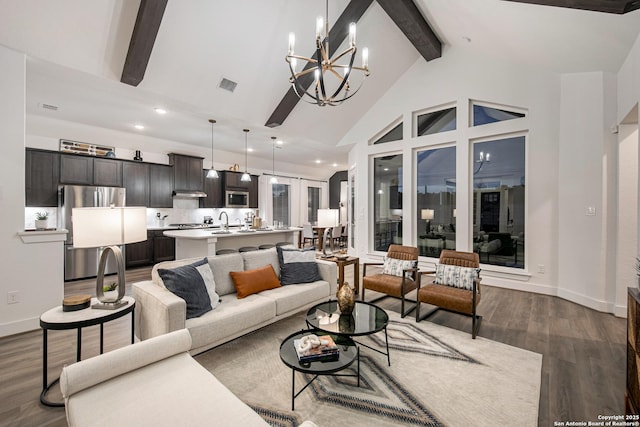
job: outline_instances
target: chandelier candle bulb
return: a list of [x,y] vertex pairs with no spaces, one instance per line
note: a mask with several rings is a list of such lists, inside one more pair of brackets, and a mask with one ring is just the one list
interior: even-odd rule
[[368,52],[368,48],[364,47],[362,53],[362,61],[363,67],[366,71],[368,68],[368,60],[369,56]]
[[289,50],[288,48],[289,55],[293,55],[294,54],[295,40],[295,34],[293,33],[289,33]]
[[317,17],[316,22],[316,39],[320,39],[322,38],[323,18],[321,17]]
[[355,46],[356,42],[356,25],[355,23],[351,23],[349,26],[349,43],[351,48],[353,48]]

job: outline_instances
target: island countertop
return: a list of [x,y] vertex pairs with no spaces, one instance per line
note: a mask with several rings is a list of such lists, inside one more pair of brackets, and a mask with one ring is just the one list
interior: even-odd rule
[[248,231],[238,230],[230,230],[226,233],[219,229],[207,229],[167,230],[163,232],[164,236],[175,238],[176,255],[176,259],[181,259],[216,255],[216,251],[220,249],[238,249],[245,246],[253,246],[258,247],[263,244],[274,244],[284,242],[288,242],[297,246],[299,240],[298,235],[302,230],[302,228],[296,227],[290,227],[286,229],[261,229]]

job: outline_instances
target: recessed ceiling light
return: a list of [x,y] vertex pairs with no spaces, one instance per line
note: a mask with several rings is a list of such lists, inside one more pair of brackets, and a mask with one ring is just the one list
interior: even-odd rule
[[337,163],[333,163],[332,165],[333,167],[337,167],[339,165]]
[[283,141],[281,140],[277,140],[276,143],[278,145],[282,145],[283,143]]
[[316,160],[315,161],[316,164],[320,164],[322,161],[318,159]]
[[135,126],[134,124],[134,128],[138,130],[143,130],[145,127],[144,126],[140,124],[136,124]]
[[248,152],[252,152],[255,150],[252,148],[248,148],[247,150]]
[[157,107],[153,110],[158,114],[163,115],[167,113],[167,111],[165,109]]

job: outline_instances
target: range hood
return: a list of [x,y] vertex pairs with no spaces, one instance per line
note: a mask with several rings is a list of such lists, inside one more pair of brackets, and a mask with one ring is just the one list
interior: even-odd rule
[[172,195],[174,199],[175,198],[190,199],[197,198],[202,198],[207,197],[207,194],[201,191],[200,191],[199,191],[177,190],[179,191],[173,191]]

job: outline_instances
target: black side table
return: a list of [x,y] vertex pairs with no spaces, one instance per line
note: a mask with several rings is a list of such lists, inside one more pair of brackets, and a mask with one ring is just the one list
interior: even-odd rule
[[[316,330],[302,330],[286,337],[280,347],[280,357],[284,364],[292,369],[292,383],[291,406],[293,411],[295,399],[301,393],[320,375],[344,376],[349,377],[357,377],[358,388],[360,386],[359,365],[359,350],[351,338],[339,336]],[[298,359],[297,353],[294,346],[294,340],[298,339],[305,335],[314,334],[319,336],[330,335],[339,348],[339,356],[338,360],[332,361],[323,361],[301,362]],[[295,390],[295,371],[315,375],[303,388],[296,393]],[[335,373],[352,365],[354,361],[357,361],[357,367],[356,374],[341,374]]]
[[[131,297],[126,296],[122,299],[128,301],[128,304],[115,310],[103,310],[88,308],[76,311],[64,312],[61,306],[56,307],[44,313],[40,316],[40,326],[43,331],[43,385],[40,400],[43,405],[54,407],[64,407],[64,403],[55,402],[51,402],[46,399],[46,395],[50,388],[58,382],[60,378],[56,378],[53,382],[48,383],[47,372],[48,344],[48,330],[62,330],[77,329],[77,337],[76,362],[81,360],[82,332],[82,328],[96,325],[100,325],[100,354],[103,354],[103,329],[104,323],[117,319],[131,312],[131,344],[134,344],[134,319],[135,299]],[[91,304],[97,303],[98,299],[92,298]]]

